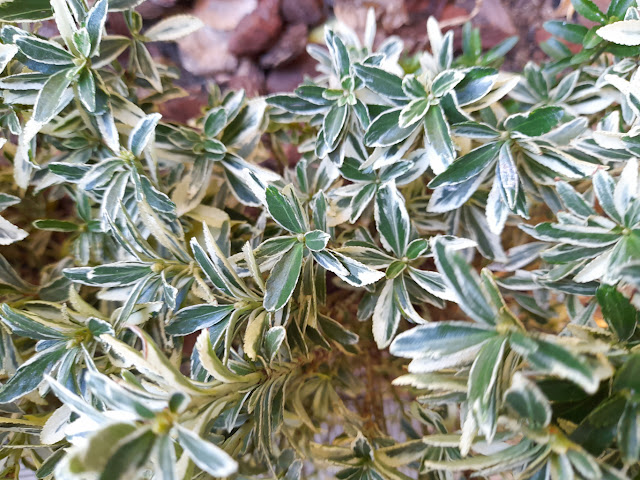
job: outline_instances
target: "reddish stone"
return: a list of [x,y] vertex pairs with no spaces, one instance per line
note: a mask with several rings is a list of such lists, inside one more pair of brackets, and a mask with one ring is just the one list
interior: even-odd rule
[[511,16],[503,4],[502,0],[484,0],[478,14],[473,21],[474,26],[480,27],[482,42],[484,48],[491,48],[510,36],[517,35],[518,31],[512,20]]
[[167,11],[171,9],[176,6],[177,0],[147,0],[135,9],[146,19],[154,19],[159,18],[167,14]]
[[229,52],[229,40],[232,33],[216,30],[206,25],[205,27],[192,34],[182,38],[177,41],[181,55],[183,67],[188,71],[196,75],[208,75],[214,73],[221,72],[234,71],[238,65],[238,61],[236,57]]
[[260,64],[263,68],[268,69],[283,65],[293,60],[305,52],[307,41],[308,30],[305,24],[296,25],[288,26],[283,34],[272,48],[260,57]]
[[197,0],[191,13],[200,19],[208,26],[214,29],[224,31],[230,31],[236,28],[242,18],[254,11],[258,4],[257,0]]
[[286,22],[294,24],[303,24],[311,26],[319,24],[324,18],[324,14],[321,0],[281,0],[281,14]]
[[159,105],[159,110],[165,120],[185,123],[189,120],[200,116],[202,108],[206,106],[208,101],[208,95],[202,88],[194,88],[188,91],[188,96],[167,101]]
[[248,96],[253,97],[262,95],[264,92],[265,77],[264,73],[252,60],[244,58],[240,62],[239,68],[234,74],[225,78],[219,75],[218,81],[224,84],[228,89],[235,90],[244,89]]
[[266,87],[267,93],[272,93],[293,91],[303,80],[305,76],[315,76],[317,73],[316,68],[317,62],[305,52],[298,57],[297,61],[291,64],[271,70],[267,75],[266,82]]
[[262,0],[254,11],[242,19],[233,32],[229,42],[229,51],[236,56],[252,56],[266,51],[277,39],[281,32],[282,25],[282,21],[279,14],[279,0]]

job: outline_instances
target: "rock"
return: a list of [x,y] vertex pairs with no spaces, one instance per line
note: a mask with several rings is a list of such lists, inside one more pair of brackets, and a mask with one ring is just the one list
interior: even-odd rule
[[305,52],[299,56],[296,62],[272,70],[267,74],[266,81],[266,89],[267,93],[287,92],[292,91],[302,82],[305,76],[313,76],[317,75],[316,66],[316,61]]
[[478,26],[481,32],[483,48],[491,48],[508,37],[518,34],[518,30],[514,24],[511,17],[505,8],[501,0],[484,0],[478,14],[473,20],[474,26]]
[[208,101],[208,95],[204,88],[193,86],[187,89],[188,96],[169,100],[159,105],[159,110],[165,120],[185,123],[189,120],[200,116],[202,108],[206,106]]
[[136,8],[137,12],[141,14],[145,19],[154,19],[159,18],[166,14],[168,10],[176,6],[177,0],[147,0]]
[[247,15],[254,11],[258,4],[257,0],[197,0],[194,8],[191,13],[200,19],[208,26],[216,30],[229,31],[235,29],[241,20]]
[[184,68],[191,73],[198,75],[208,75],[223,72],[232,72],[238,68],[238,60],[229,50],[230,40],[234,30],[246,16],[255,11],[258,5],[257,0],[197,0],[192,14],[198,17],[205,25],[202,29],[178,41]]
[[232,33],[216,30],[208,26],[206,26],[196,32],[177,41],[179,48],[183,66],[186,70],[195,75],[208,75],[213,73],[233,71],[238,67],[238,60],[229,50],[229,43]]
[[373,0],[369,1],[357,0],[334,0],[334,11],[336,18],[354,30],[361,37],[365,27],[368,8],[375,8],[379,28],[388,33],[391,33],[406,24],[409,20],[404,0]]
[[256,9],[252,12],[244,17],[235,28],[229,41],[229,51],[236,56],[252,56],[266,51],[276,40],[281,33],[282,23],[279,13],[279,0],[261,0]]
[[234,90],[244,89],[249,97],[261,96],[264,92],[265,82],[265,73],[252,60],[245,58],[240,61],[238,69],[232,74],[220,75],[216,77],[216,81],[228,88]]
[[294,24],[304,24],[310,26],[318,25],[324,19],[324,14],[321,0],[281,0],[281,5],[280,9],[282,17],[286,22]]
[[289,25],[282,35],[271,49],[260,57],[260,66],[266,69],[269,69],[283,65],[300,56],[305,50],[307,42],[308,30],[305,24]]

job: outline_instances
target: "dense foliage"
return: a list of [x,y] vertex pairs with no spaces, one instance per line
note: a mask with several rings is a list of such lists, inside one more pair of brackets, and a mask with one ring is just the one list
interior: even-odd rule
[[[162,118],[162,103],[185,94],[174,83],[177,71],[153,61],[148,43],[174,40],[201,27],[197,19],[184,15],[166,18],[146,29],[135,7],[144,0],[6,0],[0,2],[0,124],[4,159],[0,161],[0,246],[0,365],[4,380],[0,390],[0,478],[16,479],[29,468],[41,479],[85,480],[245,478],[450,479],[465,476],[552,479],[615,479],[640,477],[640,362],[638,320],[640,273],[640,73],[640,15],[634,0],[613,0],[605,13],[589,0],[572,0],[576,11],[594,24],[593,28],[555,20],[545,26],[554,36],[542,45],[550,61],[525,66],[522,76],[498,70],[516,38],[483,52],[479,32],[468,24],[462,30],[462,51],[455,55],[453,31],[443,33],[433,18],[426,24],[430,50],[406,56],[399,38],[388,38],[374,48],[375,22],[371,11],[363,39],[341,24],[325,30],[325,46],[309,45],[320,72],[291,93],[251,99],[213,87],[202,116],[180,125]],[[129,35],[110,35],[105,31],[106,15],[124,15]],[[60,35],[50,39],[39,34],[46,19],[54,18]]]

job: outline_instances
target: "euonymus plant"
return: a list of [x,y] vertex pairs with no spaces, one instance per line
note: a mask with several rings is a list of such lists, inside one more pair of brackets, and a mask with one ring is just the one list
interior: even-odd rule
[[[549,60],[515,74],[498,68],[517,40],[513,37],[485,52],[477,29],[464,25],[460,52],[451,30],[443,34],[434,18],[425,27],[429,50],[407,56],[398,37],[376,42],[375,14],[370,11],[363,38],[340,23],[325,29],[324,45],[308,46],[319,70],[292,93],[256,98],[210,86],[208,103],[199,116],[181,125],[163,117],[163,103],[183,97],[176,70],[152,59],[148,43],[175,40],[200,28],[200,20],[186,15],[169,16],[148,27],[134,9],[145,0],[0,0],[0,211],[0,479],[18,479],[31,469],[38,479],[91,480],[312,479],[452,479],[466,477],[551,480],[640,478],[640,178],[640,13],[634,0],[613,0],[605,12],[589,0],[571,1],[592,27],[557,20],[544,24],[553,37],[541,45]],[[127,35],[112,35],[105,29],[107,16],[123,16]]]

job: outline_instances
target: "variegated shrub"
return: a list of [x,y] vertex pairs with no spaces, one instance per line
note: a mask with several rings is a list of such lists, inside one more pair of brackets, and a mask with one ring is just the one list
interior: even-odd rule
[[[635,0],[613,0],[604,12],[590,0],[571,0],[575,9],[592,27],[556,20],[544,24],[553,37],[541,45],[549,59],[540,66],[530,62],[519,75],[499,69],[515,38],[483,52],[478,29],[464,25],[461,52],[454,49],[454,31],[442,32],[434,18],[425,27],[429,50],[406,56],[400,38],[376,41],[375,12],[370,11],[363,37],[340,24],[325,29],[324,45],[308,45],[319,72],[291,93],[255,98],[210,87],[208,104],[199,117],[181,125],[161,116],[162,104],[185,95],[175,84],[176,70],[153,60],[147,44],[174,40],[198,30],[202,22],[185,14],[165,18],[149,27],[134,9],[145,0],[0,0],[0,123],[3,158],[0,162],[0,370],[0,478],[19,479],[32,469],[38,479],[89,480],[312,479],[451,479],[465,477],[536,479],[640,479],[640,333],[637,329],[640,279],[640,14]],[[128,35],[111,35],[105,27],[107,15],[124,16]],[[46,38],[43,21],[53,18],[60,36]]]

